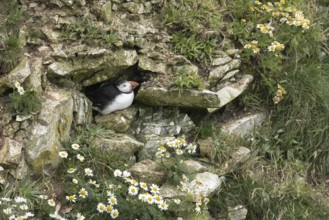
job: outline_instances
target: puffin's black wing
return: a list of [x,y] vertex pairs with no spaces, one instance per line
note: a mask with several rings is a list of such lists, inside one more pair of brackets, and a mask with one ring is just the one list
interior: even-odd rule
[[116,86],[112,85],[104,85],[104,86],[94,89],[92,89],[85,91],[86,96],[92,101],[94,107],[96,107],[100,109],[103,109],[104,107],[112,102],[116,96],[120,94],[120,92]]

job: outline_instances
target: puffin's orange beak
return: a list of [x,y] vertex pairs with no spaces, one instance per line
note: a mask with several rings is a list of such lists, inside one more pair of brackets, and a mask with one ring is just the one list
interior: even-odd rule
[[139,83],[138,83],[134,81],[129,81],[132,86],[133,89],[137,87],[138,85],[139,87]]

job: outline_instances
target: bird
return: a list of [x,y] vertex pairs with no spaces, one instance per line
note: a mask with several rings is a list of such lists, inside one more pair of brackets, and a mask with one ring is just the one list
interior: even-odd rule
[[118,83],[114,84],[101,85],[100,87],[92,89],[85,91],[86,96],[90,99],[93,104],[93,109],[103,115],[109,114],[115,111],[122,110],[129,107],[133,103],[134,97],[134,89],[140,84],[134,81],[129,81],[123,80],[125,81],[119,81]]

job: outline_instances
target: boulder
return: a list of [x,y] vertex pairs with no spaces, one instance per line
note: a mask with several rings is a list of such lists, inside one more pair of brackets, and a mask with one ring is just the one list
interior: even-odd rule
[[211,86],[215,86],[221,78],[222,79],[225,75],[225,74],[231,71],[239,68],[241,64],[241,60],[237,59],[234,59],[228,63],[224,65],[219,66],[210,71],[209,76],[209,82]]
[[127,159],[133,157],[135,153],[143,148],[144,144],[126,135],[114,135],[114,136],[108,139],[101,138],[97,138],[93,141],[94,143],[94,147],[100,149],[105,152],[109,153],[113,152]]
[[92,120],[92,108],[91,110],[92,105],[88,98],[83,94],[79,92],[75,91],[72,92],[73,104],[73,115],[74,123],[77,125],[87,124],[91,122]]
[[234,118],[230,120],[229,120],[222,125],[222,130],[223,132],[228,134],[241,136],[249,134],[259,125],[264,121],[266,117],[266,113],[262,112],[258,112],[254,113],[248,113],[240,116],[238,119]]
[[243,220],[247,218],[247,215],[248,211],[244,206],[240,205],[233,207],[229,207],[228,210],[228,219],[231,220]]
[[160,185],[164,183],[166,179],[166,173],[158,168],[159,164],[151,160],[147,159],[139,162],[135,164],[131,167],[132,176],[140,181],[148,183],[152,183]]
[[10,166],[14,166],[12,167],[16,168],[22,159],[22,153],[23,145],[22,143],[10,138],[6,137],[4,137],[4,143],[0,149],[0,164]]
[[0,94],[10,88],[15,88],[15,83],[17,82],[21,84],[24,82],[27,77],[31,74],[30,63],[27,57],[24,57],[16,67],[7,74],[1,77],[0,78]]
[[120,111],[117,111],[107,115],[97,115],[95,118],[96,123],[101,125],[105,128],[112,130],[116,132],[123,133],[127,132],[131,125],[134,120],[137,113],[137,108],[133,106],[132,106],[128,108]]
[[44,94],[45,98],[42,104],[42,108],[36,119],[32,121],[29,130],[29,136],[26,147],[26,158],[28,163],[36,173],[40,173],[48,168],[53,168],[57,166],[59,161],[58,154],[62,141],[67,140],[70,136],[70,131],[73,119],[73,100],[70,92],[60,89],[49,88]]

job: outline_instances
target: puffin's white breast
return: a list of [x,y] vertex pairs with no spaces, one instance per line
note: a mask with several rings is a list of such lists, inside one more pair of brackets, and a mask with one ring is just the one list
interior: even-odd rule
[[128,94],[122,93],[116,96],[115,99],[102,110],[99,112],[104,115],[105,115],[115,111],[124,109],[129,107],[132,103],[134,99],[134,92],[132,92]]

